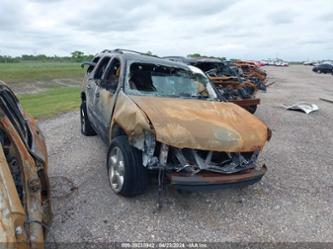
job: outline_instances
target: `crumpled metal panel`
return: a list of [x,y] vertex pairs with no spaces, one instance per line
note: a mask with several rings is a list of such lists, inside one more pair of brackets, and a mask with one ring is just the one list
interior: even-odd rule
[[[37,167],[32,157],[15,129],[9,119],[0,112],[0,124],[2,127],[6,127],[6,133],[11,141],[14,143],[15,147],[18,152],[19,159],[22,164],[24,179],[25,186],[29,186],[29,182],[33,179],[39,179],[37,172]],[[43,222],[43,210],[40,191],[33,192],[30,188],[25,188],[25,209],[27,213],[30,220],[34,221]],[[29,241],[33,244],[32,248],[44,248],[44,234],[43,227],[39,224],[35,222],[29,224],[29,238],[26,240]],[[14,185],[14,188],[7,189],[7,195],[11,200],[14,192],[18,192],[17,191]]]
[[[152,123],[155,131],[157,141],[174,147],[229,152],[246,152],[250,151],[261,150],[266,142],[268,134],[267,127],[264,123],[235,104],[219,102],[190,99],[153,97],[147,96],[138,96],[130,95],[129,97],[134,101],[147,116]],[[147,120],[137,106],[131,101],[124,94],[120,94],[115,113],[115,119],[127,133],[130,136],[135,136],[142,135],[144,129],[151,129]]]
[[8,242],[8,247],[11,243],[18,242],[15,234],[15,225],[23,225],[25,217],[25,212],[20,201],[13,179],[2,148],[0,143],[0,215],[0,245],[5,246]]
[[[4,111],[0,107],[0,125],[1,129],[11,143],[11,151],[19,163],[20,175],[21,173],[24,189],[23,202],[21,202],[13,177],[3,151],[2,144],[0,144],[0,240],[1,248],[13,248],[13,242],[21,242],[15,245],[15,248],[44,248],[44,230],[41,223],[45,224],[51,219],[52,215],[48,201],[49,196],[44,193],[49,191],[49,187],[47,175],[47,151],[43,135],[39,129],[35,120],[31,116],[23,115],[30,129],[33,140],[32,148],[28,148],[16,129]],[[0,82],[1,87],[6,88],[5,84]],[[48,203],[48,206],[43,205]]]
[[252,62],[242,61],[238,61],[240,60],[236,61],[235,60],[234,65],[235,65],[243,70],[244,70],[244,72],[245,76],[250,77],[255,77],[259,79],[261,81],[266,81],[267,75],[263,70],[259,69],[259,67]]
[[310,112],[318,111],[319,109],[319,107],[317,105],[303,102],[289,106],[285,106],[286,109],[289,110],[301,111],[307,114],[312,113]]
[[149,121],[146,116],[134,102],[126,95],[120,90],[117,100],[113,116],[112,127],[116,124],[120,126],[126,133],[130,140],[134,143],[141,143],[136,145],[137,148],[143,149],[144,137],[144,132],[149,131],[154,132],[151,126]]

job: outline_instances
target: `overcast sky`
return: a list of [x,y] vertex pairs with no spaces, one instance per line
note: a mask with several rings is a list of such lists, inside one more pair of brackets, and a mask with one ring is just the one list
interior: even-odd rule
[[78,50],[94,54],[106,48],[125,48],[152,52],[159,55],[185,55],[195,52],[208,55],[223,56],[230,58],[259,59],[278,57],[289,60],[324,59],[333,58],[333,0],[300,0],[296,1],[278,0],[140,0],[133,1],[129,0],[80,0],[0,0],[0,54],[16,55],[27,54],[68,55],[71,51]]

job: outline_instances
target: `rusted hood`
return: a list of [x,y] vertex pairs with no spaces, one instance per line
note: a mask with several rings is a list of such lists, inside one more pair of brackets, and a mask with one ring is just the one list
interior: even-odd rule
[[216,151],[239,152],[253,151],[257,149],[262,149],[267,139],[267,126],[261,121],[246,111],[234,104],[228,103],[189,99],[133,96],[129,97],[138,105],[151,121],[156,133],[156,140],[169,145],[179,148],[187,148]]

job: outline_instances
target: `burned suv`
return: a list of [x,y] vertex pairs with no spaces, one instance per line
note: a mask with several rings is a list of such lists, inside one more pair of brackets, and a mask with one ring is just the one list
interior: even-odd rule
[[148,170],[155,170],[171,184],[178,188],[189,189],[211,188],[252,184],[260,180],[266,171],[265,165],[258,165],[258,156],[271,136],[271,131],[264,123],[237,105],[218,100],[215,88],[198,68],[133,51],[116,49],[103,51],[90,62],[82,63],[88,66],[82,86],[81,99],[81,132],[88,136],[98,133],[109,146],[107,157],[108,176],[112,190],[118,194],[126,196],[133,196],[143,193],[147,187],[148,179]]

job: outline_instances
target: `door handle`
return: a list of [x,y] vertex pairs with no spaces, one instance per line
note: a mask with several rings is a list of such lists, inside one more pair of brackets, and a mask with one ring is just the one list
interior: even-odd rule
[[96,97],[100,97],[100,93],[98,91],[95,95]]

